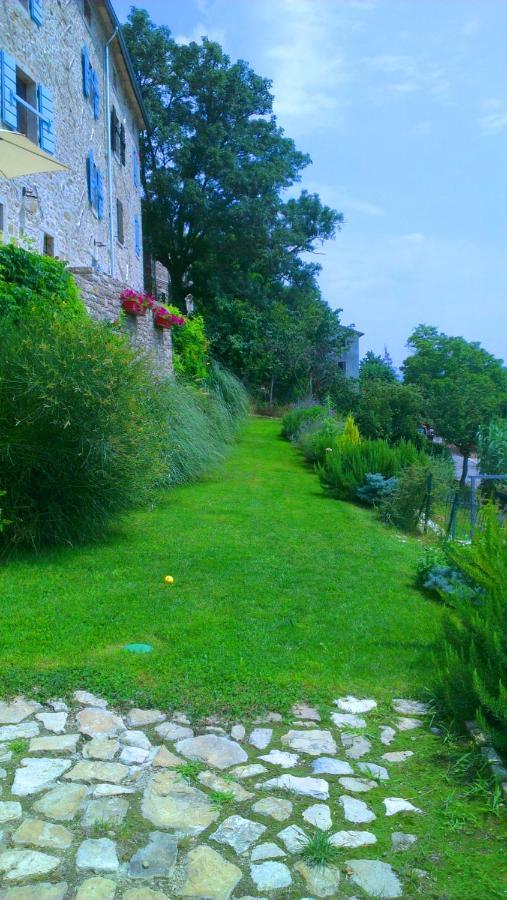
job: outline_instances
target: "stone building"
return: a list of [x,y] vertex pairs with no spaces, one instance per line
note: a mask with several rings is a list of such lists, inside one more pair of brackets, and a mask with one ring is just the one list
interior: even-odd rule
[[353,328],[355,327],[350,325],[350,336],[347,347],[344,352],[337,361],[338,366],[348,378],[358,379],[359,375],[360,352],[359,349],[359,339],[365,334]]
[[[139,134],[148,124],[143,102],[111,0],[0,0],[0,51],[1,127],[19,131],[70,168],[67,174],[54,173],[0,181],[0,235],[4,240],[17,239],[38,251],[65,260],[76,277],[85,302],[94,316],[115,320],[120,310],[119,294],[124,286],[144,290],[139,151]],[[170,367],[171,343],[170,334],[156,331],[149,317],[128,323],[134,342],[153,350],[164,368]]]

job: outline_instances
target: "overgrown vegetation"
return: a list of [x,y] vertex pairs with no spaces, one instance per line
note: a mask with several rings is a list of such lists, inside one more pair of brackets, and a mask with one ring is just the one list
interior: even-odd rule
[[82,321],[86,316],[86,310],[80,298],[76,283],[64,265],[56,259],[26,250],[14,243],[0,244],[0,322],[3,330],[6,317],[31,325],[41,315],[45,317],[57,316],[67,319],[76,317]]

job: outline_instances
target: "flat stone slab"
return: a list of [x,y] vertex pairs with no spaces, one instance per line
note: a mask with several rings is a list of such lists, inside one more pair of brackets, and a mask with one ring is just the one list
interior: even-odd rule
[[317,898],[336,897],[340,881],[340,873],[339,869],[333,866],[311,866],[304,862],[300,862],[296,864],[295,869],[301,876],[305,882],[306,888],[312,892]]
[[357,799],[344,795],[339,798],[339,802],[342,806],[345,819],[348,821],[359,824],[364,823],[368,823],[376,819],[376,815],[369,808],[365,802]]
[[370,741],[363,736],[347,732],[341,732],[340,737],[342,745],[345,749],[346,756],[353,759],[358,759],[370,752],[372,746]]
[[303,817],[309,824],[322,831],[326,831],[330,829],[332,825],[331,812],[329,806],[325,804],[314,804],[306,809],[303,813]]
[[202,845],[188,852],[186,867],[186,877],[179,894],[184,897],[203,898],[210,900],[229,900],[234,889],[242,878],[242,872],[239,867],[231,863],[210,847]]
[[413,751],[398,751],[388,752],[382,755],[382,758],[387,761],[392,763],[403,762],[409,758],[414,755]]
[[358,767],[362,772],[375,778],[379,780],[389,780],[389,774],[386,768],[380,765],[374,763],[364,762],[359,762]]
[[314,721],[318,722],[322,719],[317,709],[308,705],[304,703],[300,703],[292,706],[292,712],[295,717],[301,719]]
[[217,830],[210,835],[210,839],[219,843],[228,845],[238,854],[245,852],[252,844],[256,842],[266,829],[266,826],[248,819],[246,819],[238,815],[233,815],[224,820]]
[[162,722],[166,719],[166,715],[158,709],[148,709],[132,708],[127,715],[127,721],[129,725],[135,728],[140,727],[144,727],[153,724]]
[[398,698],[394,698],[392,704],[395,711],[403,715],[429,715],[432,711],[430,705],[421,701]]
[[282,842],[290,853],[298,853],[307,845],[309,838],[302,828],[296,825],[291,825],[278,833],[277,836]]
[[159,832],[151,832],[149,836],[149,843],[144,847],[138,850],[131,859],[128,868],[128,877],[137,879],[166,878],[171,875],[175,866],[178,852],[178,840],[175,836]]
[[186,782],[177,772],[169,771],[159,771],[149,781],[144,793],[141,807],[143,816],[157,828],[172,829],[178,834],[183,835],[197,834],[209,827],[219,816],[218,810],[214,809],[207,794]]
[[236,724],[232,726],[230,734],[232,739],[239,741],[244,740],[246,734],[246,730],[244,726],[240,724]]
[[62,825],[49,823],[39,819],[25,819],[13,835],[12,839],[15,844],[29,845],[44,848],[64,850],[70,848],[73,838],[72,833]]
[[[37,900],[63,900],[67,896],[68,886],[66,882],[62,882],[51,884],[48,882],[37,882],[36,887],[37,890],[36,895]],[[33,889],[33,885],[11,887],[4,890],[0,890],[0,900],[34,900]]]
[[348,860],[345,864],[352,882],[365,891],[369,897],[397,898],[402,896],[402,886],[397,876],[389,864],[375,860]]
[[120,762],[128,766],[135,765],[143,765],[147,760],[149,755],[149,751],[145,749],[137,747],[132,747],[124,747],[119,758]]
[[66,724],[68,717],[68,713],[61,711],[63,712],[41,712],[36,714],[35,718],[40,721],[45,729],[56,734],[63,734],[65,731]]
[[75,752],[80,736],[79,734],[65,734],[61,735],[41,736],[30,739],[29,752],[66,752],[70,753]]
[[120,732],[124,730],[124,723],[120,717],[104,709],[90,707],[86,707],[77,714],[78,727],[80,732],[93,738],[102,737],[114,737]]
[[283,768],[294,768],[298,763],[300,758],[298,754],[285,751],[281,751],[277,749],[272,749],[268,754],[262,755],[259,757],[263,762],[267,762],[273,765],[277,765]]
[[14,821],[22,816],[22,807],[20,803],[16,801],[0,801],[0,825],[4,824],[11,821]]
[[410,802],[402,798],[389,797],[384,799],[383,802],[385,806],[385,813],[387,817],[402,813],[409,813],[422,814],[422,810],[415,806]]
[[347,777],[342,777],[338,779],[340,783],[346,790],[356,793],[362,793],[367,792],[374,788],[379,787],[376,781],[363,778]]
[[253,811],[260,815],[268,816],[278,821],[286,821],[292,813],[293,805],[290,801],[273,797],[267,797],[256,802],[252,807]]
[[0,727],[0,742],[4,742],[8,743],[14,740],[23,739],[27,739],[35,737],[40,734],[40,727],[37,722],[33,721],[17,724],[7,725]]
[[95,738],[85,743],[82,749],[82,754],[85,759],[94,759],[104,761],[108,761],[112,760],[120,748],[120,744],[117,739],[105,738]]
[[312,771],[316,774],[345,775],[353,775],[354,771],[349,762],[329,757],[320,757],[312,762]]
[[119,785],[104,783],[98,783],[93,789],[93,798],[109,797],[132,794],[135,790],[135,786]]
[[355,728],[366,728],[367,724],[365,719],[355,714],[349,713],[332,713],[331,718],[335,725],[340,729],[348,727]]
[[327,800],[329,796],[329,787],[326,781],[322,779],[310,777],[298,777],[285,773],[277,777],[269,780],[261,784],[256,784],[256,788],[260,789],[271,790],[275,789],[284,790],[303,796],[309,796],[319,800]]
[[33,809],[48,818],[60,821],[70,821],[74,819],[88,793],[88,789],[82,785],[74,784],[62,784],[56,786],[35,803]]
[[124,780],[128,774],[128,767],[120,763],[82,760],[77,763],[71,770],[65,774],[65,778],[70,781],[99,782],[107,782],[117,784]]
[[198,779],[201,784],[213,791],[228,792],[233,794],[236,801],[243,802],[252,798],[256,795],[246,790],[239,784],[233,781],[229,781],[211,771],[206,771],[199,774]]
[[174,722],[164,722],[163,724],[156,726],[155,730],[157,734],[165,740],[173,741],[173,742],[188,738],[192,738],[194,735],[193,729]]
[[395,738],[397,733],[395,729],[389,726],[381,726],[380,731],[380,739],[382,744],[387,745],[391,744]]
[[355,714],[366,713],[377,707],[376,701],[372,699],[359,699],[351,695],[350,695],[336,699],[334,702],[338,707],[342,711]]
[[3,873],[3,877],[5,881],[21,881],[31,877],[42,875],[46,875],[55,870],[60,864],[60,859],[51,855],[32,850],[13,849],[0,853],[0,873]]
[[99,839],[88,839],[82,842],[78,849],[76,859],[76,866],[78,870],[92,870],[96,872],[100,872],[113,873],[118,871],[119,865],[115,843],[108,838],[101,838]]
[[268,746],[271,741],[273,733],[272,729],[266,728],[255,728],[251,733],[248,740],[251,745],[260,750],[264,750]]
[[391,835],[392,846],[394,851],[404,851],[414,844],[418,840],[417,835],[408,833],[398,832],[393,832]]
[[140,888],[132,888],[126,891],[122,896],[122,900],[170,900],[170,898],[164,893],[160,891],[156,891],[146,887]]
[[113,900],[116,893],[117,883],[109,879],[99,876],[93,876],[82,883],[79,887],[76,894],[76,900]]
[[143,731],[137,730],[126,730],[119,736],[121,743],[130,747],[141,748],[141,749],[150,750],[152,745],[148,737]]
[[251,855],[251,862],[257,862],[269,859],[284,858],[286,855],[285,851],[272,842],[266,842],[259,844],[253,848]]
[[14,796],[27,796],[44,790],[48,787],[70,768],[71,764],[69,760],[57,758],[24,758],[16,771],[11,791]]
[[178,741],[176,748],[177,752],[188,758],[198,760],[217,768],[224,769],[246,762],[248,758],[247,754],[239,744],[225,737],[209,734],[188,738]]
[[376,836],[370,832],[366,831],[343,830],[335,833],[330,837],[330,843],[336,847],[356,848],[375,844],[377,840]]
[[265,766],[258,764],[250,764],[252,765],[238,766],[232,769],[231,770],[230,774],[237,778],[249,778],[258,775],[262,774],[268,771]]
[[152,760],[152,765],[156,767],[168,768],[177,766],[183,764],[183,759],[175,755],[164,746],[160,746],[156,751],[155,755]]
[[426,724],[420,719],[409,717],[400,717],[397,721],[397,727],[399,731],[407,731],[422,727]]
[[121,797],[109,797],[105,798],[93,799],[87,803],[82,820],[83,827],[92,827],[97,824],[101,824],[115,826],[119,825],[124,819],[127,813],[129,805],[128,801]]
[[107,700],[98,697],[92,693],[80,690],[75,692],[74,693],[74,700],[80,704],[105,709],[108,705]]
[[290,872],[285,864],[274,861],[269,861],[259,864],[254,864],[250,866],[250,874],[253,882],[258,890],[274,890],[290,886],[292,882]]
[[28,701],[23,698],[17,698],[10,703],[0,702],[0,725],[18,724],[30,716],[40,708],[39,704],[32,701]]
[[309,729],[304,731],[291,730],[286,734],[281,737],[281,742],[292,749],[312,755],[317,756],[336,753],[337,748],[334,738],[328,730],[314,729]]

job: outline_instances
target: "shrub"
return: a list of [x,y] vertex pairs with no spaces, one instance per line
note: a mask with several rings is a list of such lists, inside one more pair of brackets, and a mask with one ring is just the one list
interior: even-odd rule
[[361,501],[371,505],[376,505],[385,497],[392,493],[396,484],[396,479],[394,476],[390,478],[386,478],[379,473],[369,474],[366,475],[366,480],[365,484],[357,489],[357,496]]
[[328,418],[311,420],[306,423],[299,430],[297,441],[297,445],[300,450],[307,461],[312,464],[323,462],[327,453],[334,448],[337,440],[343,432],[344,424],[342,420],[329,416]]
[[418,443],[421,439],[419,432],[423,408],[423,400],[417,388],[394,381],[386,382],[375,379],[366,379],[361,384],[356,418],[362,435],[371,439],[386,439],[393,443],[403,439]]
[[432,475],[431,503],[429,512],[431,516],[431,507],[446,500],[454,482],[454,469],[451,461],[437,459],[429,460],[422,452],[418,459],[411,462],[407,459],[407,464],[401,467],[402,471],[392,492],[383,498],[379,506],[379,511],[383,521],[401,528],[406,531],[413,532],[417,530],[421,513],[427,490],[428,478]]
[[343,438],[339,438],[337,442],[339,446],[326,456],[324,463],[318,469],[322,486],[331,496],[345,500],[356,500],[358,489],[364,485],[368,474],[377,472],[386,478],[396,476],[406,466],[418,460],[425,459],[412,444],[404,442],[393,448],[384,440],[364,440],[357,444],[343,442]]
[[281,433],[282,437],[291,441],[296,440],[300,431],[308,422],[318,420],[324,418],[328,412],[325,407],[319,406],[312,406],[310,407],[300,407],[291,410],[283,416]]
[[346,418],[342,436],[341,435],[340,446],[351,445],[355,445],[359,444],[361,440],[361,436],[353,416],[350,412]]
[[451,564],[459,570],[466,579],[479,587],[483,592],[475,602],[458,597],[455,608],[446,612],[443,624],[443,634],[437,658],[436,696],[452,717],[462,722],[474,716],[490,732],[498,749],[507,751],[507,522],[500,522],[497,509],[491,503],[485,513],[484,530],[477,532],[471,545],[465,546],[454,544],[449,547],[448,553]]
[[11,523],[3,537],[12,544],[37,546],[49,543],[63,544],[100,537],[113,515],[146,498],[162,473],[164,440],[162,395],[149,367],[131,349],[126,339],[112,332],[109,327],[86,318],[54,318],[34,320],[29,329],[5,322],[0,345],[0,487],[6,492],[1,504]]
[[[172,329],[173,357],[173,367],[176,374],[188,380],[195,382],[201,382],[207,377],[209,364],[208,355],[209,344],[205,332],[204,318],[198,314],[186,318],[185,326]],[[177,307],[169,306],[169,312],[179,313]]]
[[74,280],[61,261],[26,250],[14,244],[0,245],[0,317],[11,317],[17,319],[29,317],[31,323],[37,316],[65,313],[66,318],[76,317],[83,319],[87,315]]
[[447,565],[447,558],[444,550],[440,547],[429,546],[424,548],[422,554],[418,560],[416,566],[416,571],[415,582],[416,586],[421,588],[425,587],[425,583],[433,570],[438,567]]

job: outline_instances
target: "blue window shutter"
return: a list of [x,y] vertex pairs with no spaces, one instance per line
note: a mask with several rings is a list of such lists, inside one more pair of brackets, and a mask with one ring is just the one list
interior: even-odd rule
[[30,13],[32,18],[38,26],[42,25],[43,19],[43,0],[30,0]]
[[139,160],[137,150],[134,146],[133,149],[133,179],[135,188],[139,187]]
[[96,70],[93,70],[92,74],[93,106],[94,115],[95,119],[98,119],[100,115],[100,102],[99,79]]
[[17,103],[15,98],[16,92],[16,63],[14,59],[6,53],[0,51],[1,113],[1,117],[4,124],[8,127],[15,130],[17,129]]
[[90,148],[87,159],[87,173],[88,193],[89,201],[92,206],[95,206],[97,193],[96,188],[96,171],[94,161],[93,150]]
[[97,214],[99,219],[102,219],[104,216],[104,204],[103,181],[102,174],[99,168],[96,171],[96,178],[97,200]]
[[139,257],[141,252],[141,240],[140,225],[140,221],[139,216],[136,215],[134,218],[134,225],[135,247],[135,251],[137,256]]
[[39,84],[37,90],[39,111],[43,118],[39,118],[39,142],[42,149],[51,154],[55,154],[56,144],[53,117],[53,96],[51,91],[43,85]]
[[86,46],[83,46],[82,51],[82,62],[83,84],[83,92],[86,97],[90,97],[91,85],[91,71],[88,50]]

